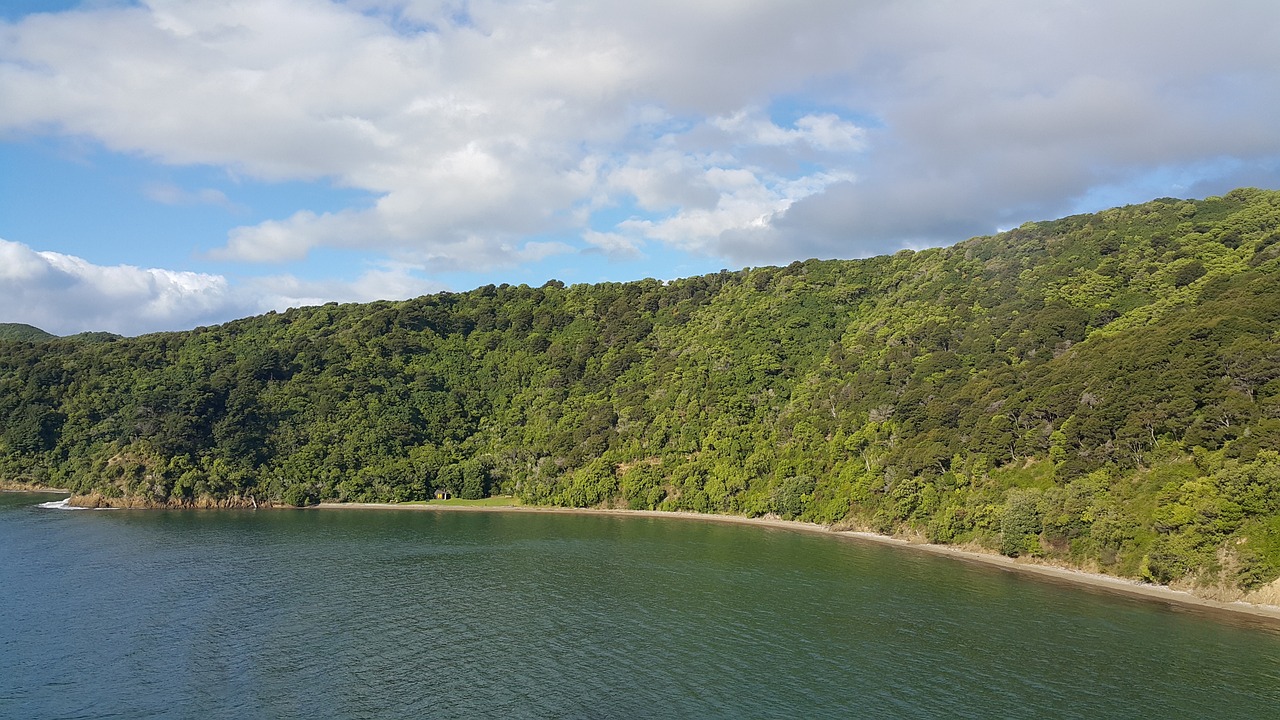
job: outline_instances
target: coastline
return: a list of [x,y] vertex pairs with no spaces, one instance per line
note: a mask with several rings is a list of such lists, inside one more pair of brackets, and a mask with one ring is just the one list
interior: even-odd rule
[[1031,577],[1100,592],[1197,610],[1222,617],[1245,618],[1280,627],[1280,606],[1242,601],[1224,601],[1200,596],[1188,591],[1102,574],[952,546],[918,542],[864,531],[834,530],[826,526],[800,521],[670,511],[529,506],[477,506],[428,504],[364,503],[321,503],[314,508],[324,510],[360,509],[449,512],[501,512],[624,516],[678,519],[754,526],[824,535],[849,541],[887,545],[997,568]]

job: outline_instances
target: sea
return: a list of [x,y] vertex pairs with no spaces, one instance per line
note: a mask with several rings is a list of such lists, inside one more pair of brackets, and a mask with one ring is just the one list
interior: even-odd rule
[[65,509],[54,494],[0,493],[0,718],[953,718],[1280,718],[1280,632],[1273,622],[1120,595],[903,548],[783,529],[663,518],[577,514],[379,510],[90,511]]

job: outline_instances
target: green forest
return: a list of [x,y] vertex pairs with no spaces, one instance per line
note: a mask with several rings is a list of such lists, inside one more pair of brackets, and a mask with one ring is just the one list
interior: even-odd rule
[[6,482],[67,488],[88,504],[155,506],[309,505],[321,501],[406,501],[430,498],[438,488],[468,499],[508,493],[530,504],[675,510],[788,518],[975,547],[1158,582],[1254,588],[1280,574],[1280,192],[1243,189],[1200,201],[1168,199],[1037,223],[948,247],[851,261],[809,261],[673,280],[585,285],[493,286],[402,301],[305,307],[187,331],[122,338],[99,332],[59,339],[27,331],[0,334],[0,475]]

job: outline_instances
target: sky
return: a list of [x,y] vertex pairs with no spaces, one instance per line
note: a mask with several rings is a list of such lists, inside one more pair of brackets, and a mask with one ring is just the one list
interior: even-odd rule
[[665,279],[812,258],[857,258],[953,243],[1033,221],[1164,197],[1201,198],[1244,186],[1280,187],[1280,4],[1270,0],[485,0],[8,0],[0,5],[0,322],[24,322],[60,335],[98,329],[127,335],[185,329],[293,306],[409,297],[495,284]]

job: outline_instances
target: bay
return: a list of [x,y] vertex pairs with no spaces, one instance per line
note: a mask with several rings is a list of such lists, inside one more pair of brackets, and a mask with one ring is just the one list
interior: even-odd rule
[[1272,717],[1280,703],[1280,636],[1272,625],[1021,577],[1002,570],[852,540],[767,528],[653,518],[529,513],[397,511],[68,511],[36,507],[52,497],[0,492],[0,718],[397,718],[401,717],[656,718],[1067,718]]

